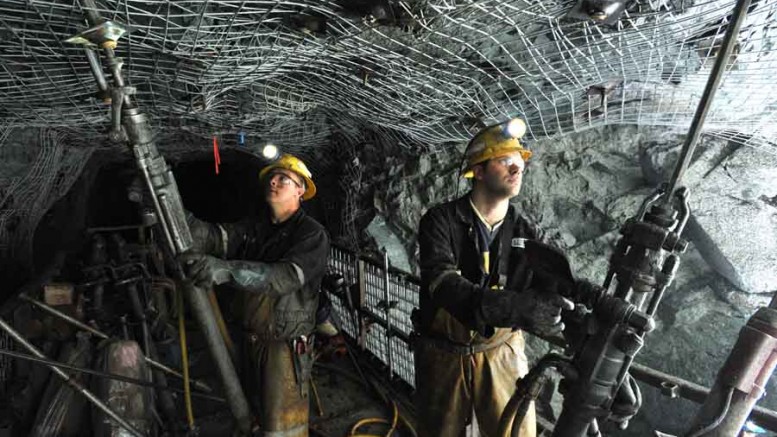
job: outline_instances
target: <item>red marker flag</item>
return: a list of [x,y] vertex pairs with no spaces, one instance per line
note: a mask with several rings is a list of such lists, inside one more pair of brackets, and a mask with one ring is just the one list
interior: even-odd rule
[[213,135],[213,150],[214,158],[215,170],[215,174],[218,175],[219,173],[220,157],[218,143],[217,136]]

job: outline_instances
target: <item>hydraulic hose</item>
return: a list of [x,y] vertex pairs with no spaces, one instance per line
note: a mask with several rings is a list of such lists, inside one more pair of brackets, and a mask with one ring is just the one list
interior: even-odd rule
[[551,368],[556,368],[564,372],[570,364],[569,359],[554,353],[550,353],[545,356],[522,378],[517,381],[515,391],[505,407],[499,421],[497,435],[500,437],[517,437],[522,423],[532,403],[538,396],[545,381],[544,372]]
[[188,353],[185,326],[184,309],[183,296],[180,292],[176,294],[176,299],[178,318],[179,337],[182,359],[184,395],[187,421],[190,431],[194,429],[194,421],[191,397],[191,391],[189,375]]
[[728,413],[731,403],[732,398],[734,393],[734,387],[731,387],[728,391],[725,398],[724,403],[719,414],[711,423],[696,431],[689,435],[688,437],[700,437],[708,433],[718,427],[723,421]]

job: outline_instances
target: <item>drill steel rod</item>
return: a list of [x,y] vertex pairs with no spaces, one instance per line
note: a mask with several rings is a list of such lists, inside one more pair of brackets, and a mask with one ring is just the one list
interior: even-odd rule
[[[61,378],[77,392],[85,397],[108,416],[131,434],[138,437],[144,437],[144,435],[121,417],[95,395],[73,379],[66,373],[58,367],[50,364],[48,366],[55,374]],[[26,349],[35,356],[42,359],[49,359],[33,345],[26,340],[23,336],[12,328],[4,319],[0,317],[0,328],[10,335],[15,341]]]
[[[4,355],[9,357],[40,364],[51,366],[108,379],[111,379],[137,385],[155,388],[179,393],[183,393],[182,389],[161,385],[146,381],[121,375],[102,372],[95,370],[76,366],[48,359],[41,358],[8,350],[0,349],[0,355]],[[194,392],[192,396],[223,403],[226,403],[225,399],[217,396]]]
[[669,188],[665,194],[664,203],[670,204],[674,193],[688,166],[695,150],[706,117],[722,78],[742,24],[746,16],[751,0],[737,0],[728,27],[711,73],[696,111],[672,176],[669,184]]
[[[112,337],[44,303],[23,294],[18,296],[22,300],[31,304],[49,314],[58,317],[76,327],[91,333],[101,339],[106,340],[112,339]],[[167,366],[148,357],[145,357],[145,361],[151,366],[165,372],[178,378],[183,379],[183,375],[179,372]],[[204,392],[210,393],[214,390],[205,383],[200,381],[192,380],[192,384]]]
[[102,73],[102,68],[100,64],[100,61],[95,52],[90,49],[86,48],[84,50],[94,77],[100,91],[104,92],[108,91],[108,85],[104,75]]

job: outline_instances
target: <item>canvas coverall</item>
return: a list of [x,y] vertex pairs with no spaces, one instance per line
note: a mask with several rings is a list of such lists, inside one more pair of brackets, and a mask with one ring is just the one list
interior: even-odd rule
[[[314,331],[320,284],[325,271],[329,247],[329,238],[323,226],[299,209],[292,217],[280,224],[272,224],[268,218],[257,221],[202,226],[203,222],[193,232],[203,251],[232,261],[236,269],[244,269],[233,274],[239,277],[251,277],[245,280],[251,285],[240,290],[237,305],[244,331],[244,373],[247,395],[259,413],[263,435],[276,437],[307,436],[309,412],[308,381],[312,365],[311,335]],[[240,285],[230,284],[239,289]]]
[[[516,379],[526,374],[528,369],[522,332],[508,328],[494,328],[480,324],[474,314],[479,292],[502,292],[499,287],[517,291],[524,290],[531,277],[522,253],[524,240],[536,238],[536,231],[510,206],[505,219],[494,233],[485,263],[483,253],[487,242],[480,238],[478,218],[468,196],[433,207],[422,218],[419,231],[421,278],[420,308],[414,321],[419,334],[415,342],[416,398],[420,436],[460,437],[474,412],[482,437],[496,437],[499,419],[515,388]],[[521,437],[536,436],[535,414],[533,404],[521,427]]]

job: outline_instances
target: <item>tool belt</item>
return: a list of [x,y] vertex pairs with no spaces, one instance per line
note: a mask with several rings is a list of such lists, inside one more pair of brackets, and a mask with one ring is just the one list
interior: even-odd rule
[[307,336],[302,335],[291,340],[290,344],[296,380],[302,397],[307,397],[307,385],[311,375],[313,363],[313,351],[314,339],[313,335]]
[[472,355],[490,350],[503,345],[506,340],[508,340],[513,333],[509,332],[492,341],[486,343],[464,344],[452,341],[448,339],[420,334],[415,332],[411,334],[412,343],[431,346],[431,347],[448,353],[458,355]]

